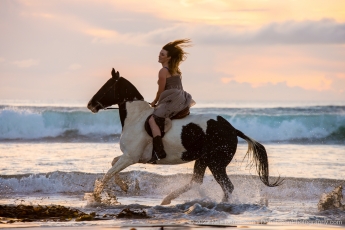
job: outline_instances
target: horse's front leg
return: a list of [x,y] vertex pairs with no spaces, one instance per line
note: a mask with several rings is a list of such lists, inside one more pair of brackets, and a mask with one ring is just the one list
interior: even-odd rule
[[[127,183],[124,182],[121,178],[117,172],[115,175],[114,181],[116,185],[117,184],[121,189],[123,191],[127,193],[129,187]],[[112,162],[111,164],[113,167],[115,163],[119,160],[121,156],[117,156],[119,157],[115,157]]]
[[176,198],[182,194],[188,191],[195,186],[198,186],[202,184],[203,180],[203,179],[207,165],[206,164],[202,159],[198,159],[195,163],[194,168],[192,180],[186,185],[181,188],[178,189],[169,194],[168,196],[164,198],[161,204],[162,205],[166,205],[170,204],[172,200]]
[[131,165],[138,162],[132,161],[134,160],[127,155],[128,154],[123,154],[123,155],[119,157],[119,158],[113,166],[108,171],[104,176],[101,181],[97,181],[95,182],[94,193],[95,200],[100,200],[100,195],[108,181],[113,177],[119,172]]

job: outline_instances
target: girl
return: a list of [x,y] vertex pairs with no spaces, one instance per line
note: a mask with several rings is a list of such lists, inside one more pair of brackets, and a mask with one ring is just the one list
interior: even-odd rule
[[147,163],[153,163],[167,156],[162,142],[161,133],[157,123],[164,121],[167,118],[171,118],[179,112],[194,105],[195,103],[190,94],[183,90],[182,83],[181,72],[179,68],[179,64],[186,59],[186,53],[182,48],[186,46],[190,43],[190,39],[181,39],[169,43],[164,46],[160,52],[158,62],[162,64],[162,67],[159,72],[158,77],[158,91],[154,100],[150,105],[155,108],[153,114],[149,119],[149,124],[151,128],[153,136],[153,147],[152,158]]

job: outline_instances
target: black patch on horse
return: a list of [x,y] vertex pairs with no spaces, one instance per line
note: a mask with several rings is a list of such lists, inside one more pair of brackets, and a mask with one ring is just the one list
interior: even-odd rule
[[206,164],[210,167],[210,166],[225,167],[229,164],[233,157],[236,151],[238,141],[236,133],[236,129],[233,128],[227,120],[220,116],[217,116],[217,120],[211,119],[207,121],[206,141],[202,152],[209,153],[204,155],[205,160],[209,163]]
[[192,123],[190,123],[182,127],[181,137],[182,143],[182,144],[187,151],[182,153],[182,155],[181,159],[185,161],[190,161],[195,160],[201,157],[202,153],[202,150],[205,139],[205,134],[201,127],[199,125]]
[[127,114],[126,103],[123,103],[119,105],[119,111],[120,119],[122,127],[123,129],[125,121],[125,120],[127,116]]
[[182,153],[181,159],[185,161],[190,161],[198,159],[202,157],[206,161],[208,165],[216,164],[227,165],[231,160],[236,150],[238,139],[237,141],[236,131],[229,122],[220,116],[217,116],[217,120],[211,119],[207,121],[206,135],[201,127],[193,123],[190,123],[182,128],[181,138],[182,140],[182,144],[187,151]]

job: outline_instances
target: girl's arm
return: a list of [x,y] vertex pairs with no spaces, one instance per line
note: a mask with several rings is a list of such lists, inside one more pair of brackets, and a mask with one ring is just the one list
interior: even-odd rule
[[151,103],[150,103],[152,107],[156,107],[155,106],[157,103],[161,94],[165,89],[166,82],[166,78],[168,71],[164,68],[163,68],[159,71],[158,80],[158,90],[155,98],[153,102]]

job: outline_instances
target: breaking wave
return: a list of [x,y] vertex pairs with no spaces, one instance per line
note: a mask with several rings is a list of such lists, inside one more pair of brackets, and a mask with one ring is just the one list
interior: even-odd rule
[[[193,108],[191,113],[198,114],[206,113],[211,114],[220,115],[227,119],[232,125],[243,132],[247,135],[259,141],[272,142],[305,142],[322,144],[323,143],[336,143],[345,144],[345,106],[315,106],[304,108],[300,107],[290,108]],[[118,114],[116,110],[101,111],[94,115],[85,108],[59,107],[40,107],[0,106],[0,140],[31,140],[64,141],[108,141],[116,139],[121,133],[122,128]]]

